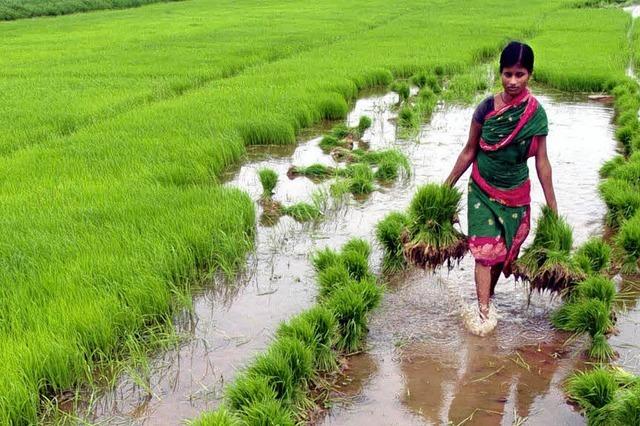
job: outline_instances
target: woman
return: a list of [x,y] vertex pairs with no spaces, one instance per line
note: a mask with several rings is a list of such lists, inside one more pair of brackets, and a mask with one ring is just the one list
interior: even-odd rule
[[504,91],[481,102],[476,109],[471,123],[468,140],[446,181],[450,185],[454,186],[462,174],[473,164],[468,193],[468,242],[475,259],[475,278],[479,312],[473,318],[480,323],[474,332],[484,335],[496,325],[495,315],[490,315],[490,301],[500,274],[510,276],[512,263],[517,258],[520,247],[530,230],[530,184],[527,157],[535,156],[537,173],[545,195],[547,205],[557,214],[557,206],[552,183],[552,170],[547,156],[546,141],[548,125],[545,111],[529,91],[527,86],[533,70],[534,56],[530,46],[518,42],[511,42],[502,51],[500,59],[500,75]]

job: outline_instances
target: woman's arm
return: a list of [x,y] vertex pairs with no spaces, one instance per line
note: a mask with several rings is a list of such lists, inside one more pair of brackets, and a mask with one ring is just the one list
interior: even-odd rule
[[547,155],[546,136],[538,136],[538,144],[537,151],[535,156],[536,160],[536,168],[539,180],[541,184],[545,197],[547,205],[557,214],[558,212],[557,205],[552,180],[552,169]]
[[482,128],[482,124],[481,124],[472,119],[469,132],[468,140],[458,157],[456,162],[451,172],[445,181],[445,183],[451,186],[455,185],[460,177],[468,168],[476,158]]

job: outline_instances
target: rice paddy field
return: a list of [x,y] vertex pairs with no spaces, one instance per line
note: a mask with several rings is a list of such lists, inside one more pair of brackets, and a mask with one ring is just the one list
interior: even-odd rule
[[[268,347],[280,323],[316,305],[315,275],[308,255],[324,246],[338,251],[353,234],[374,243],[374,218],[406,206],[416,184],[437,181],[454,160],[472,111],[464,104],[494,87],[495,59],[507,39],[528,40],[536,51],[536,82],[548,105],[586,103],[583,92],[613,92],[616,107],[556,107],[561,129],[598,124],[582,141],[601,155],[584,162],[588,171],[564,166],[561,152],[555,161],[561,169],[557,193],[578,191],[569,183],[589,182],[581,196],[560,207],[578,232],[603,233],[605,209],[597,198],[597,181],[587,180],[613,152],[611,120],[628,130],[615,134],[630,165],[613,171],[613,178],[632,186],[634,120],[622,123],[620,113],[637,107],[637,92],[620,93],[639,56],[637,30],[631,14],[610,4],[586,5],[575,1],[531,1],[513,8],[493,0],[466,2],[426,0],[334,2],[185,0],[125,9],[84,12],[95,8],[127,7],[148,2],[58,3],[59,9],[46,9],[46,2],[0,2],[0,57],[0,232],[4,235],[0,249],[0,424],[104,422],[175,424],[199,418],[212,424],[226,384]],[[338,165],[316,146],[324,132],[341,120],[356,128],[363,114],[374,120],[366,135],[376,148],[402,148],[413,168],[404,183],[373,183],[369,199],[356,197],[324,211],[317,225],[297,223],[309,210],[295,209],[274,228],[263,221],[257,170],[269,166],[280,176],[272,197],[290,208],[295,201],[321,204],[331,186],[301,177],[284,184],[289,166]],[[408,112],[397,113],[391,83],[422,73],[437,77],[445,88],[437,107],[431,97],[417,119]],[[636,261],[637,223],[625,216],[618,239],[627,267]],[[450,134],[425,139],[432,109]],[[623,334],[623,345],[613,346],[629,360],[637,356],[635,336]],[[373,345],[387,334],[375,328],[389,311],[385,301],[379,317],[371,311]],[[346,381],[376,376],[356,358]],[[462,342],[469,351],[492,352],[496,341]],[[526,324],[525,297],[507,313]],[[555,346],[559,336],[544,328],[537,343]],[[188,357],[208,360],[181,371],[177,363]],[[481,399],[462,400],[463,408],[450,417],[480,406]],[[336,424],[362,424],[367,415],[339,418]],[[601,206],[585,224],[584,213],[593,203]],[[548,406],[564,401],[559,384]],[[369,258],[374,272],[379,272],[377,248]],[[416,371],[395,376],[397,380],[423,377]],[[411,413],[411,404],[395,404],[391,409]],[[360,218],[358,232],[341,225]],[[379,101],[360,104],[355,101],[368,94]],[[568,425],[586,421],[574,411]],[[443,326],[462,328],[453,316]],[[65,16],[18,19],[43,13]],[[416,129],[399,133],[404,120]],[[544,310],[551,302],[543,298],[535,305]],[[370,401],[370,395],[361,389],[353,394]],[[439,166],[419,160],[441,157]],[[631,331],[632,315],[620,328]],[[369,356],[374,369],[386,367]],[[496,361],[479,356],[479,364]],[[130,407],[125,414],[112,407]],[[479,420],[494,425],[497,418]]]

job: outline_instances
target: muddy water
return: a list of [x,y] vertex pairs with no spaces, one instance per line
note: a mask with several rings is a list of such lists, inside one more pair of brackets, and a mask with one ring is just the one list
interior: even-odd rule
[[[546,318],[552,303],[545,297],[534,297],[529,307],[522,287],[504,279],[498,288],[497,302],[503,317],[495,334],[482,340],[466,333],[459,319],[459,306],[473,300],[472,260],[467,258],[457,270],[431,275],[413,271],[390,285],[382,306],[371,319],[370,352],[352,359],[351,370],[341,382],[341,401],[325,420],[327,424],[371,424],[372,415],[377,417],[375,424],[413,424],[459,422],[473,413],[472,423],[483,424],[509,423],[516,418],[528,416],[533,423],[559,419],[568,424],[580,424],[584,421],[564,403],[558,384],[577,361],[576,350],[561,345],[565,337],[552,331]],[[465,140],[472,109],[464,107],[439,107],[429,125],[422,128],[418,140],[396,141],[391,105],[397,100],[395,94],[369,97],[358,101],[348,120],[354,126],[363,113],[375,119],[364,138],[374,149],[395,147],[407,153],[415,169],[412,177],[376,191],[363,201],[350,200],[339,208],[329,209],[323,222],[301,225],[284,216],[275,226],[258,226],[255,254],[250,258],[246,274],[231,286],[212,283],[194,300],[194,314],[182,320],[180,330],[191,337],[179,349],[163,353],[151,361],[149,375],[121,377],[115,388],[92,403],[86,419],[113,424],[175,425],[219,404],[222,386],[233,379],[236,371],[267,345],[278,323],[315,303],[315,280],[307,257],[313,250],[327,246],[337,248],[354,235],[373,241],[373,226],[391,210],[405,209],[418,184],[444,180]],[[576,244],[600,232],[604,207],[596,195],[598,165],[613,155],[613,146],[610,108],[587,101],[540,96],[550,118],[549,150],[560,208],[575,228]],[[322,187],[302,177],[291,181],[284,176],[290,165],[307,165],[317,162],[333,165],[333,161],[317,147],[318,137],[292,147],[251,151],[247,162],[231,176],[229,185],[241,187],[257,200],[262,191],[256,173],[260,167],[271,167],[281,175],[274,197],[285,204],[310,200],[310,193]],[[538,185],[534,185],[534,205],[543,199]],[[372,257],[377,269],[380,253],[376,249]]]

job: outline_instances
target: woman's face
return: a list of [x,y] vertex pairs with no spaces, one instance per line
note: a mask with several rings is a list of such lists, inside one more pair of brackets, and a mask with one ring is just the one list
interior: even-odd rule
[[518,96],[527,86],[530,76],[530,74],[528,70],[520,65],[514,65],[514,66],[502,68],[501,76],[502,86],[503,86],[505,93],[513,97]]

